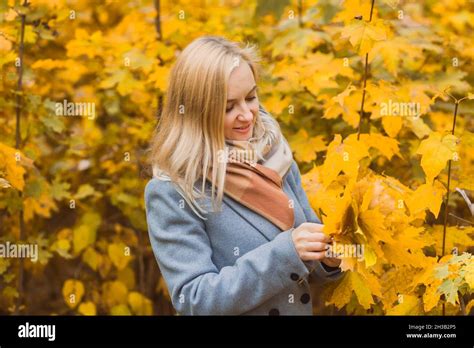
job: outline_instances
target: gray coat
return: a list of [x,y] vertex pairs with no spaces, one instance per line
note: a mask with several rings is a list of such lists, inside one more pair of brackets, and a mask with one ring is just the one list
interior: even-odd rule
[[[291,229],[283,232],[268,220],[225,195],[221,211],[207,214],[207,220],[200,219],[185,202],[171,182],[154,179],[149,180],[145,190],[146,210],[150,241],[158,264],[168,288],[173,305],[180,315],[312,315],[312,304],[308,276],[312,272],[320,282],[333,281],[341,276],[340,269],[333,270],[327,269],[318,261],[303,262],[298,255],[291,237]],[[304,222],[320,222],[310,205],[301,184],[301,178],[297,163],[293,161],[291,168],[283,178],[284,190],[294,202],[295,228]]]

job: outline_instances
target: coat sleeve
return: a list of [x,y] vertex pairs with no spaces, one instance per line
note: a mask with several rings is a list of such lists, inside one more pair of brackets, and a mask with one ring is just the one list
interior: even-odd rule
[[194,213],[171,183],[153,179],[146,185],[145,196],[148,230],[151,243],[154,254],[169,291],[173,305],[181,315],[233,315],[242,314],[262,304],[298,280],[309,275],[309,271],[298,255],[291,237],[292,229],[282,232],[275,238],[238,258],[235,264],[218,269],[212,260],[212,247],[206,231],[204,222]]
[[[305,215],[308,222],[318,223],[321,224],[321,222],[310,205],[309,201],[307,197],[306,193],[302,187],[301,176],[297,163],[293,160],[291,168],[292,173],[295,180],[296,195],[303,210]],[[308,267],[311,270],[320,278],[322,282],[333,281],[339,279],[342,275],[341,269],[338,267],[331,267],[324,265],[318,261],[305,261],[305,263]]]

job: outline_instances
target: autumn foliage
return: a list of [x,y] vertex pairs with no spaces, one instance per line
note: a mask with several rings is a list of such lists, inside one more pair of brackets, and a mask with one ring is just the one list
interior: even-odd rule
[[[467,0],[422,1],[386,0],[307,1],[303,0],[255,0],[105,1],[30,0],[25,3],[11,0],[0,4],[0,118],[0,242],[34,243],[39,246],[39,261],[0,258],[0,313],[134,315],[173,314],[166,288],[149,246],[142,193],[147,180],[145,152],[163,102],[168,73],[177,55],[191,40],[205,34],[222,35],[232,40],[257,42],[263,59],[259,95],[262,103],[278,120],[303,173],[303,184],[313,208],[335,240],[335,247],[357,246],[363,249],[363,255],[342,258],[343,279],[324,288],[314,313],[375,315],[469,314],[474,304],[473,216],[472,193],[474,189],[474,47],[474,2]],[[82,112],[68,108],[68,103],[83,104]]]

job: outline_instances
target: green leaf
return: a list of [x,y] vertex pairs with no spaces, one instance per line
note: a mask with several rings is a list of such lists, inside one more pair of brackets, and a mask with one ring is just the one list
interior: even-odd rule
[[291,2],[288,0],[274,0],[270,1],[266,0],[258,0],[256,9],[254,17],[258,20],[258,18],[262,17],[268,14],[273,14],[275,18],[279,19],[282,15],[284,8]]
[[64,131],[65,127],[63,119],[59,116],[49,114],[42,116],[40,119],[43,124],[48,128],[57,133],[60,133]]

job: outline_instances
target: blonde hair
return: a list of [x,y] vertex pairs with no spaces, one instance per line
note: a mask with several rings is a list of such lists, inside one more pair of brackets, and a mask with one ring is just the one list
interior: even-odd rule
[[[226,169],[226,161],[218,160],[219,155],[225,150],[224,121],[226,105],[228,81],[237,59],[248,63],[256,81],[258,77],[257,66],[259,60],[254,46],[247,45],[243,47],[222,37],[204,36],[193,41],[182,51],[171,71],[168,89],[166,95],[162,114],[152,138],[149,159],[153,172],[153,177],[164,180],[170,180],[177,186],[177,190],[200,218],[205,219],[199,212],[208,213],[197,201],[206,197],[205,186],[207,174],[211,168],[211,199],[213,210],[221,209]],[[273,144],[281,142],[281,132],[278,123],[261,107],[254,125],[254,137],[250,139],[258,156],[262,159],[261,152],[267,144]],[[202,177],[201,189],[196,188],[195,183]]]

